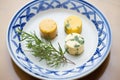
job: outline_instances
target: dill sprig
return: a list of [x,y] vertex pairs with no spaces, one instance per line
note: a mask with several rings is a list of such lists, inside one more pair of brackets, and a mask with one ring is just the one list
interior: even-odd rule
[[63,51],[59,43],[58,44],[58,50],[53,46],[50,40],[43,40],[39,39],[35,33],[35,32],[30,34],[23,31],[19,29],[18,29],[17,33],[18,31],[18,33],[21,37],[21,41],[25,41],[24,40],[26,41],[26,46],[30,52],[32,52],[35,57],[39,57],[40,61],[43,60],[45,60],[47,64],[48,65],[52,67],[56,67],[62,64],[63,63],[68,63],[75,64],[75,63],[65,57],[64,55],[66,52],[67,51]]

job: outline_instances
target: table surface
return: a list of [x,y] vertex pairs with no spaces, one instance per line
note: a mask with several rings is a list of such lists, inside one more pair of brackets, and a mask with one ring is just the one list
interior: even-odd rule
[[[102,65],[96,70],[90,74],[79,80],[120,80],[120,62],[119,64],[120,58],[120,30],[119,32],[120,26],[120,19],[119,21],[120,15],[120,0],[86,0],[96,7],[104,14],[108,21],[111,27],[112,33],[112,44],[109,56],[106,59]],[[31,1],[29,0],[0,0],[0,37],[1,35],[0,43],[1,47],[0,45],[0,80],[39,80],[29,75],[23,71],[18,67],[17,66],[12,60],[9,54],[6,43],[6,34],[9,23],[14,14],[26,4]]]

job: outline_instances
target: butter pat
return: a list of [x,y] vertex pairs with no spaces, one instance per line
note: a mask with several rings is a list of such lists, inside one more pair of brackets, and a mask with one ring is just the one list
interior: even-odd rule
[[65,39],[65,47],[68,53],[72,55],[77,55],[81,54],[84,50],[84,39],[80,34],[76,33],[72,33],[68,35],[67,35]]
[[64,23],[64,27],[65,31],[67,34],[74,33],[79,33],[80,34],[82,30],[82,20],[77,16],[72,15],[72,16],[67,17]]
[[57,33],[57,25],[55,21],[51,19],[46,19],[42,20],[39,27],[41,34],[41,36],[47,39],[52,39],[56,37]]

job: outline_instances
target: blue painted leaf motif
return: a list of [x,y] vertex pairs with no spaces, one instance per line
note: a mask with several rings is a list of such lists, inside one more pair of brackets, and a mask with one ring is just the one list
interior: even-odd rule
[[13,29],[13,30],[15,34],[13,37],[13,39],[14,39],[18,38],[16,39],[20,40],[20,36],[16,31],[16,29]]
[[12,41],[16,48],[17,46],[18,48],[18,45],[13,39]]
[[13,39],[17,38],[18,36],[17,32],[16,34],[16,30],[19,26],[20,28],[20,24],[16,24],[16,25],[12,27],[15,34],[13,37]]
[[46,69],[47,73],[46,71],[46,74],[53,74],[58,75],[57,72],[59,71],[55,71]]
[[[27,70],[32,71],[32,64],[33,64],[27,57],[23,57],[17,56],[17,58],[25,62],[24,64],[22,61],[22,63],[26,69],[29,69]],[[27,65],[26,63],[27,61]]]
[[57,2],[56,8],[60,8],[62,6],[60,2],[56,0],[56,4]]
[[24,27],[26,23],[24,22],[20,25],[20,29],[23,30],[23,26]]
[[44,10],[52,9],[55,7],[52,5],[54,2],[54,0],[53,1],[52,0],[50,4],[45,2],[44,4],[48,6],[44,8],[46,9]]
[[[91,66],[95,63],[93,62],[100,57],[101,57],[101,54],[99,48],[97,48],[95,54],[94,52],[94,56],[93,56],[86,62],[90,63],[88,62],[92,63],[86,66],[88,67]],[[96,56],[98,57],[95,57]]]
[[68,9],[68,6],[67,5],[69,4],[70,0],[68,0],[64,2],[63,1],[62,6],[63,8]]
[[63,71],[63,74],[61,75],[65,75],[70,73],[74,71],[74,69],[70,69],[70,70]]
[[19,42],[17,49],[16,48],[16,53],[20,53],[18,52],[24,53],[21,47],[21,44]]
[[[76,6],[76,3],[75,5],[72,1],[71,3],[73,6],[73,7],[69,9],[73,10],[77,10],[75,11],[80,12],[78,6]],[[80,5],[80,7],[81,7],[81,6]]]
[[94,20],[92,20],[92,21],[95,25],[97,29],[99,29],[98,26],[97,22]]
[[19,28],[19,29],[23,30],[23,26],[24,27],[26,23],[24,22],[20,24],[16,24],[16,25],[12,27],[15,34],[13,37],[13,39],[18,38],[18,40],[20,40],[20,36],[17,32],[16,30]]
[[83,4],[84,12],[81,13],[84,15],[86,15],[87,18],[90,19],[89,11],[88,13],[86,6],[85,8],[85,4],[84,6]]
[[67,9],[69,8],[65,5],[62,6],[66,9]]
[[21,48],[21,44],[19,43],[18,45],[13,39],[12,41],[15,46],[16,48],[17,46],[16,53],[22,52],[20,53],[24,53]]
[[76,68],[79,70],[76,72],[82,72],[80,71],[84,70],[85,66],[86,68],[86,63],[84,63],[84,64]]
[[30,7],[28,7],[26,11],[26,15],[29,15],[30,13]]
[[28,21],[36,14],[33,13],[29,13],[31,14],[27,15],[27,21]]
[[61,5],[57,5],[56,8],[61,8]]
[[35,6],[36,7],[32,7],[32,9],[36,10],[36,14],[37,13],[39,12],[39,8]]
[[[105,44],[103,42],[104,39],[99,38],[98,41],[99,41],[98,46],[98,47],[102,45],[102,47],[105,47]],[[105,37],[106,37],[106,36],[105,35]]]
[[32,18],[35,14],[30,12],[31,10],[29,6],[26,11],[26,21],[29,21],[31,17]]
[[95,53],[94,54],[94,55],[98,55],[99,56],[96,58],[95,59],[99,58],[98,57],[101,57],[100,49],[98,48],[97,48]]
[[103,31],[104,27],[103,24],[104,26],[104,22],[102,21],[97,21],[97,24],[100,25],[102,25],[97,28],[99,32],[98,36],[102,36],[100,35],[105,34],[104,29]]
[[23,19],[21,18],[26,18],[26,15],[21,15],[23,16],[20,16],[21,21]]
[[44,1],[45,0],[42,0],[39,4],[39,6],[37,6],[31,7],[36,10],[36,14],[37,13],[41,11],[44,10],[44,5],[43,7]]
[[94,15],[95,13],[96,12],[88,11],[89,15]]
[[17,24],[11,28],[15,29],[21,26],[20,25],[20,24]]

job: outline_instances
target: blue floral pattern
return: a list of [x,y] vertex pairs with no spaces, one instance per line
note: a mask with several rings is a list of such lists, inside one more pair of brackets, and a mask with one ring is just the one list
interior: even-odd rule
[[[8,30],[8,43],[10,50],[10,52],[14,58],[17,62],[22,68],[22,69],[26,70],[32,74],[38,77],[46,79],[69,79],[78,77],[87,71],[89,71],[93,66],[97,66],[98,65],[93,63],[96,61],[100,62],[101,60],[105,58],[109,50],[111,42],[111,34],[109,26],[105,18],[104,17],[95,7],[88,3],[84,1],[80,0],[35,0],[24,7],[16,14],[11,23]],[[62,8],[76,11],[81,14],[85,15],[88,19],[92,21],[96,27],[96,28],[98,32],[98,45],[95,53],[94,54],[87,62],[80,66],[73,69],[62,71],[62,72],[45,69],[34,64],[28,59],[24,53],[24,52],[21,47],[21,44],[19,43],[20,39],[20,35],[18,33],[17,35],[16,29],[19,28],[22,30],[23,30],[23,28],[28,21],[38,13],[45,10],[51,9],[55,9],[57,8]],[[14,46],[16,47],[15,52],[12,50],[12,46]],[[67,75],[75,74],[76,72],[76,75],[70,76]],[[101,57],[102,56],[104,57]]]

